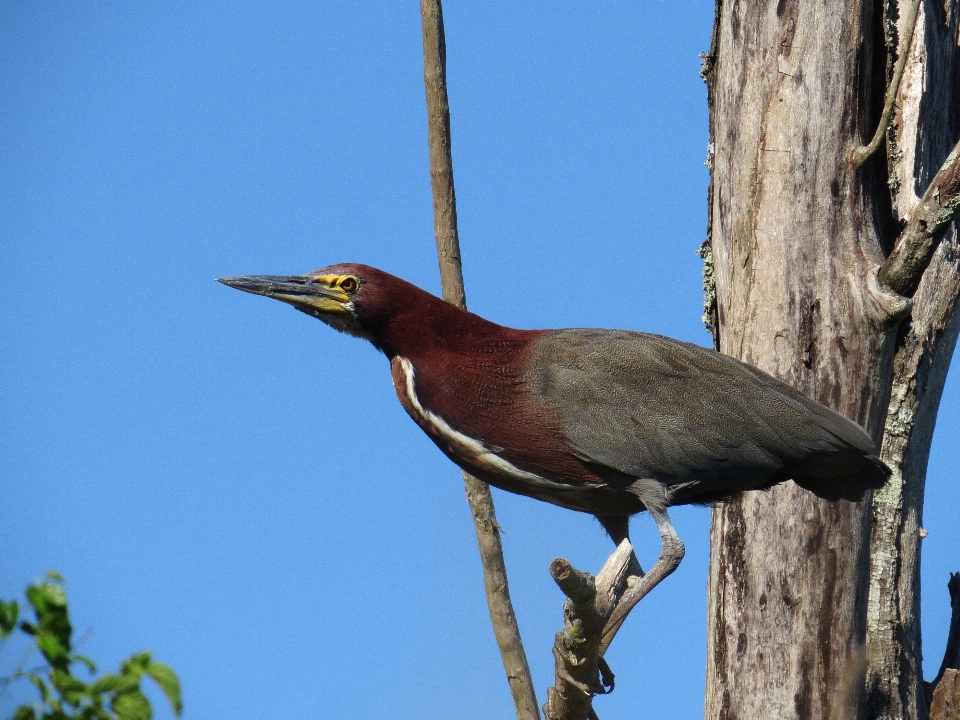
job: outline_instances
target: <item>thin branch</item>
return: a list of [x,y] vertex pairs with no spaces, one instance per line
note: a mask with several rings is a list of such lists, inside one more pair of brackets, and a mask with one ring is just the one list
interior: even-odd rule
[[[427,102],[429,155],[434,207],[435,232],[444,299],[460,307],[466,307],[458,234],[450,133],[450,119],[446,85],[444,28],[440,0],[420,0],[424,51],[424,78]],[[512,693],[518,720],[539,720],[539,714],[532,680],[510,597],[499,531],[490,489],[486,484],[464,472],[465,489],[473,517],[483,569],[486,594],[492,624]]]
[[427,104],[430,169],[433,195],[435,235],[440,269],[443,298],[458,307],[466,308],[466,302],[462,271],[457,222],[456,200],[453,173],[449,107],[446,82],[446,55],[441,0],[420,0],[424,53],[424,76]]
[[960,142],[958,142],[946,159],[921,199],[910,220],[898,239],[894,249],[881,268],[878,277],[881,283],[889,287],[901,295],[908,297],[913,296],[945,230],[954,219],[960,206]]
[[466,492],[473,516],[483,570],[485,591],[492,624],[513,698],[518,720],[539,720],[535,690],[510,596],[498,524],[496,520],[492,496],[488,485],[464,472]]
[[886,94],[884,106],[878,127],[871,141],[867,145],[856,150],[853,157],[854,166],[859,168],[874,154],[882,141],[890,124],[894,105],[910,51],[921,0],[914,0],[908,15],[902,44],[900,49],[892,78]]
[[8,686],[16,680],[27,676],[29,671],[25,671],[25,666],[29,658],[38,647],[34,640],[25,651],[11,675],[0,679],[0,696],[2,696]]

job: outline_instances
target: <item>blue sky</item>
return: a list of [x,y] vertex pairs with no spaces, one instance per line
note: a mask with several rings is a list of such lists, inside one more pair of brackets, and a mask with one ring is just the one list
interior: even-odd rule
[[[133,651],[149,648],[180,672],[187,718],[510,718],[513,710],[487,617],[473,531],[458,472],[404,414],[393,394],[387,363],[373,348],[278,303],[233,291],[213,281],[222,275],[299,273],[342,260],[374,264],[438,293],[426,140],[419,14],[415,3],[1,3],[0,13],[0,333],[0,477],[0,596],[12,597],[51,568],[64,572],[83,651],[109,670]],[[620,326],[704,343],[699,247],[705,236],[707,118],[697,53],[708,48],[713,3],[527,4],[447,2],[445,7],[454,158],[467,295],[471,309],[497,322],[521,327]],[[679,507],[672,515],[688,550],[681,568],[636,610],[607,657],[618,676],[617,692],[597,701],[603,718],[702,717],[709,510]],[[546,571],[555,555],[595,572],[612,547],[593,518],[495,491],[514,598],[541,701],[552,678],[551,637],[560,628],[562,597]],[[960,388],[954,372],[944,398],[928,480],[923,605],[928,676],[940,662],[948,618],[946,572],[959,569],[960,512],[951,487],[960,457]],[[644,516],[634,521],[634,537],[647,566],[660,548],[654,525]],[[0,698],[3,717],[23,693]],[[571,276],[594,292],[570,293]],[[17,657],[8,646],[0,668]]]

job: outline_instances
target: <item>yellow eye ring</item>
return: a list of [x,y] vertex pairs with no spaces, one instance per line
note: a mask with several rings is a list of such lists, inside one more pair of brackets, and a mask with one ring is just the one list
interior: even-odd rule
[[338,280],[338,285],[340,289],[349,294],[356,292],[359,286],[359,281],[354,276],[347,276]]

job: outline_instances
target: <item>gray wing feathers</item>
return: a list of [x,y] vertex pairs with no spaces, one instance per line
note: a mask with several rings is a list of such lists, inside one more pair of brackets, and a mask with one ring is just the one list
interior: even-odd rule
[[697,494],[762,487],[770,477],[795,466],[814,477],[838,477],[845,469],[827,460],[839,454],[856,459],[852,471],[863,470],[863,456],[876,452],[871,438],[859,426],[764,373],[713,351],[659,336],[622,331],[563,330],[539,339],[531,365],[530,389],[557,411],[568,439],[577,454],[590,463],[633,478],[654,478],[678,489],[695,484]]

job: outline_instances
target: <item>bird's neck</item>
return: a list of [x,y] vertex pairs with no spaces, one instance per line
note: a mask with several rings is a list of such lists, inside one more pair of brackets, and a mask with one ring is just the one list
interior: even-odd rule
[[391,360],[398,356],[406,358],[416,366],[437,362],[444,358],[481,353],[496,353],[498,348],[505,350],[514,349],[541,333],[537,331],[523,331],[501,326],[451,304],[421,290],[415,298],[409,298],[403,307],[386,319],[375,343]]

